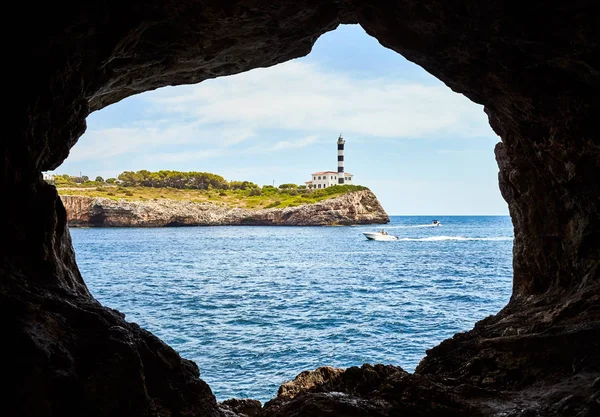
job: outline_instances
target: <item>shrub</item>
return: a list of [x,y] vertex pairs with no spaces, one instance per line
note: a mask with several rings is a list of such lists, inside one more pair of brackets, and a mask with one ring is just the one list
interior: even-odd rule
[[273,208],[279,206],[281,203],[282,202],[278,200],[266,206],[266,208]]
[[95,182],[98,182],[103,183],[104,181],[104,180],[101,176],[97,176],[95,179]]
[[96,187],[95,190],[98,191],[102,192],[105,191],[105,188],[101,187]]
[[260,189],[258,188],[252,188],[249,192],[249,196],[260,196],[262,193]]
[[114,178],[107,178],[105,182],[109,184],[113,184],[116,183],[116,179]]
[[221,196],[227,196],[227,193],[226,193],[222,191],[218,194]]
[[108,192],[107,195],[110,196],[115,196],[115,193],[112,192]]
[[127,196],[133,196],[134,194],[130,191],[126,191],[125,194]]
[[298,187],[296,184],[289,183],[285,183],[285,184],[278,185],[280,189],[294,189]]

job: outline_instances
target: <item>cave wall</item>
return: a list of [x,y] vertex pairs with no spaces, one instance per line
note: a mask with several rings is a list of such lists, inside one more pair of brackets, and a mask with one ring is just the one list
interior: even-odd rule
[[[515,230],[513,296],[505,314],[526,309],[535,303],[540,317],[569,303],[569,314],[555,313],[556,317],[597,319],[598,296],[600,253],[600,140],[595,125],[600,109],[600,31],[597,19],[600,7],[594,0],[568,2],[443,1],[439,0],[376,2],[361,0],[311,0],[270,2],[263,0],[113,1],[100,2],[17,4],[11,16],[22,31],[10,41],[11,73],[9,133],[0,141],[0,181],[3,197],[0,227],[3,251],[0,268],[3,308],[20,312],[4,319],[32,357],[52,358],[53,349],[70,353],[73,364],[88,363],[90,359],[74,347],[105,339],[100,331],[90,335],[68,310],[75,304],[82,315],[104,311],[89,293],[78,270],[65,221],[65,211],[53,188],[42,181],[40,172],[58,167],[85,130],[86,115],[131,95],[169,85],[187,84],[270,65],[308,54],[317,37],[343,23],[358,23],[382,44],[418,64],[452,88],[484,106],[491,125],[502,141],[496,147],[501,192],[507,201]],[[185,360],[145,363],[140,351],[152,336],[142,332],[128,346],[141,358],[136,369],[147,393],[155,378],[172,377],[190,387],[198,385],[198,373],[170,373],[166,370],[187,367]],[[55,365],[56,372],[29,397],[41,398],[49,386],[64,387],[65,399],[82,381],[65,384],[60,372],[92,376],[98,381],[109,377],[100,372],[106,362],[98,360],[93,371]],[[129,336],[138,334],[120,316],[102,312],[112,318],[98,321],[98,328],[121,327]],[[154,390],[152,395],[136,397],[151,410],[160,410],[166,390]],[[50,369],[44,361],[13,377],[26,384],[37,371]],[[166,402],[170,410],[181,409],[186,400],[181,396]],[[210,410],[214,406],[209,391],[201,389]],[[63,331],[75,335],[70,343],[62,340]],[[99,399],[115,393],[95,392]],[[163,344],[158,351],[172,352]]]

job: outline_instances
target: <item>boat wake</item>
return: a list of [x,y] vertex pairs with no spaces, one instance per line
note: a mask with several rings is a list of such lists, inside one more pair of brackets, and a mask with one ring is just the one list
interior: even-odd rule
[[447,241],[504,241],[513,240],[513,237],[473,237],[451,236],[432,236],[434,237],[414,238],[399,238],[398,241]]
[[433,224],[424,224],[420,225],[411,225],[391,226],[387,227],[390,229],[398,229],[417,228],[423,228],[434,227],[438,227],[437,225]]
[[[403,229],[422,228],[439,227],[439,226],[432,224],[424,224],[420,225],[386,225],[385,228],[386,230],[397,229]],[[350,227],[364,227],[364,225],[353,225]]]

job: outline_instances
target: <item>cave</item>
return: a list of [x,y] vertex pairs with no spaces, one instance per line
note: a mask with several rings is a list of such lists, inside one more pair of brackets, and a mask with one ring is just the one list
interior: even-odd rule
[[[241,416],[247,413],[268,416],[434,416],[475,415],[530,416],[591,416],[600,413],[600,138],[594,126],[600,110],[600,37],[597,20],[600,5],[590,0],[550,5],[537,0],[528,3],[407,1],[373,3],[361,0],[287,1],[191,1],[185,2],[114,2],[67,4],[15,5],[15,17],[23,32],[8,47],[20,70],[12,70],[10,134],[1,141],[3,200],[1,222],[2,249],[0,304],[6,352],[5,379],[9,384],[5,415],[26,416]],[[207,79],[273,65],[308,54],[317,37],[341,24],[359,24],[383,45],[424,68],[455,91],[484,106],[492,129],[502,138],[496,149],[501,193],[508,204],[514,227],[513,294],[507,306],[494,316],[482,320],[469,332],[459,334],[430,350],[412,375],[394,366],[365,366],[334,374],[327,368],[301,376],[263,409],[247,411],[247,403],[217,404],[208,385],[200,379],[197,366],[113,309],[102,306],[90,295],[78,269],[66,222],[66,213],[54,187],[43,182],[41,172],[58,167],[85,130],[87,115],[129,96],[164,86],[197,83]]]

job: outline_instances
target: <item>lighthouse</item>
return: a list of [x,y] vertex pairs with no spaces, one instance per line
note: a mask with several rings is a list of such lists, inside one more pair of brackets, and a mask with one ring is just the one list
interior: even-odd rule
[[344,146],[345,142],[340,133],[340,135],[337,141],[338,149],[338,168],[337,170],[338,184],[344,184],[344,176],[345,178],[344,169]]
[[311,175],[311,180],[305,182],[307,188],[312,189],[316,189],[327,188],[336,185],[345,185],[343,184],[352,185],[353,183],[353,174],[344,171],[344,147],[345,141],[340,134],[337,141],[338,149],[338,165],[337,172],[333,171],[325,171],[313,172]]

